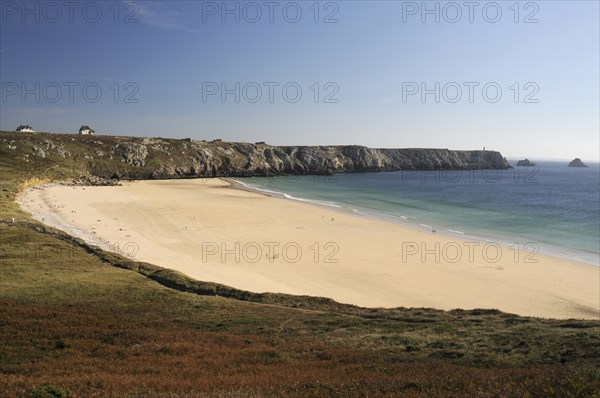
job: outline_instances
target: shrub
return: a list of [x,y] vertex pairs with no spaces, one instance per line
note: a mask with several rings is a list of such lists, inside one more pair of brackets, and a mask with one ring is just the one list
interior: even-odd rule
[[30,390],[26,398],[69,398],[69,393],[65,390],[61,388],[51,385],[44,385],[46,386],[35,387]]

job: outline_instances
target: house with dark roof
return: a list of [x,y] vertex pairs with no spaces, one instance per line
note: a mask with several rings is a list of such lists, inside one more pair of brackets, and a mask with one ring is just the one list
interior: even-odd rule
[[19,125],[16,130],[16,132],[31,133],[35,133],[35,131],[31,126],[27,125]]
[[80,135],[95,135],[95,131],[88,126],[86,125],[84,125],[80,127],[79,132]]

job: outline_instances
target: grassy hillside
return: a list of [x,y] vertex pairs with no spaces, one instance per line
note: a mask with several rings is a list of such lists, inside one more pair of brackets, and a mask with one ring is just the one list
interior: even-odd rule
[[600,397],[600,328],[597,322],[547,320],[521,317],[490,310],[444,312],[430,309],[366,309],[317,298],[251,294],[228,287],[190,280],[181,274],[100,251],[59,232],[41,226],[19,210],[13,200],[20,186],[34,178],[69,179],[87,171],[85,161],[74,157],[34,156],[8,148],[8,142],[0,142],[1,213],[0,234],[0,389],[3,397],[257,397],[262,396],[285,397],[377,397],[382,396],[405,397]]
[[262,176],[292,174],[322,174],[402,170],[438,170],[505,169],[511,166],[497,151],[412,148],[376,149],[356,145],[334,146],[273,146],[263,143],[248,143],[178,139],[102,136],[86,136],[65,134],[0,132],[0,146],[13,157],[28,163],[34,158],[47,159],[49,164],[55,161],[74,167],[73,173],[82,170],[92,175],[107,178],[139,179],[232,176]]

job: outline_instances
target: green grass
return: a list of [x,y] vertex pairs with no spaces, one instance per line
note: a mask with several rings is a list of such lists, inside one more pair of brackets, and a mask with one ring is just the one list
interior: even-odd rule
[[54,393],[76,397],[165,397],[350,396],[445,397],[499,396],[600,397],[600,328],[597,322],[574,320],[551,320],[521,317],[493,310],[455,311],[448,312],[429,309],[369,309],[339,304],[329,299],[275,294],[255,294],[220,285],[195,281],[182,274],[103,252],[30,220],[13,202],[19,186],[43,169],[47,178],[64,179],[79,166],[73,159],[38,159],[27,162],[6,152],[1,141],[2,193],[0,233],[0,389],[8,397],[44,397]]

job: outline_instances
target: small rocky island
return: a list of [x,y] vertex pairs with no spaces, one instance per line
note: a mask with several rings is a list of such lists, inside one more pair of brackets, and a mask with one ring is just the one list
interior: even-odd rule
[[531,161],[527,159],[523,159],[525,160],[519,160],[516,164],[516,166],[521,167],[531,167],[536,166],[536,163]]
[[583,163],[580,158],[575,158],[574,160],[569,163],[568,167],[589,167]]

